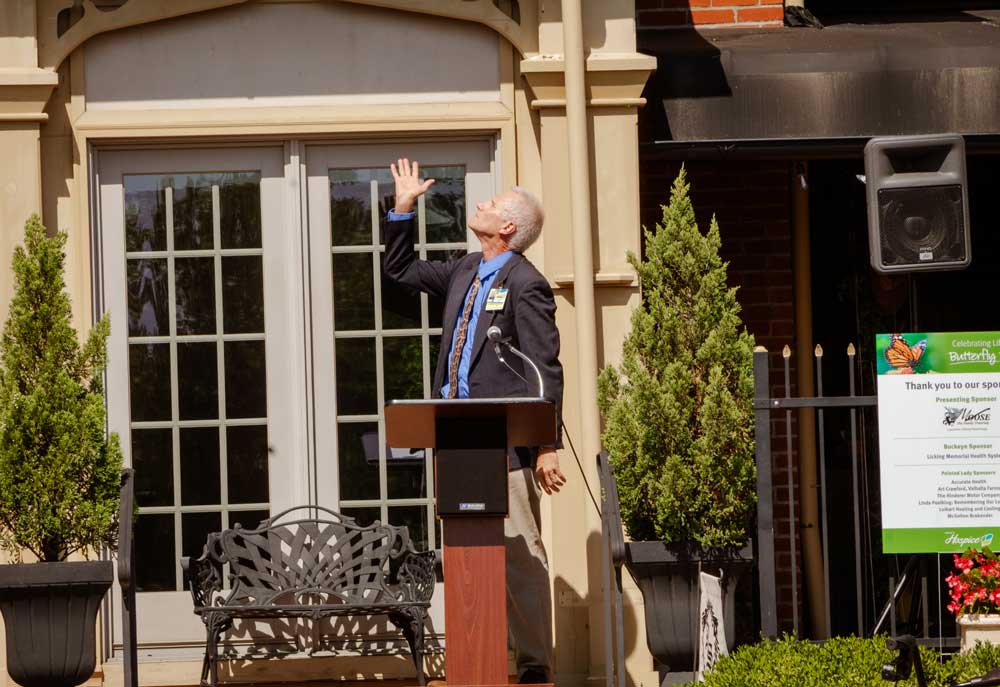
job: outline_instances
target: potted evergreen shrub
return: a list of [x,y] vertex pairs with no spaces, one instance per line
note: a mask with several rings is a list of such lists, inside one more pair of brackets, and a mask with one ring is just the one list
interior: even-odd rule
[[[111,561],[66,561],[72,553],[90,554],[114,543],[119,495],[121,456],[117,435],[107,436],[102,381],[106,361],[107,317],[94,326],[82,347],[71,324],[71,308],[64,281],[65,233],[49,237],[37,215],[27,221],[24,245],[16,249],[13,261],[15,290],[0,342],[0,545],[16,563],[0,566],[0,607],[6,626],[7,670],[14,681],[25,687],[53,687],[77,685],[89,679],[95,669],[95,629],[97,608],[113,580]],[[40,562],[22,563],[24,554]]]
[[599,402],[606,426],[601,440],[610,457],[618,488],[622,519],[629,536],[626,563],[644,594],[648,645],[661,668],[686,670],[693,665],[698,628],[698,570],[717,575],[721,567],[725,572],[727,639],[732,646],[734,621],[733,588],[752,558],[748,540],[755,512],[755,463],[753,425],[753,338],[742,326],[735,288],[727,286],[727,265],[719,258],[720,234],[715,218],[704,235],[697,226],[683,167],[672,188],[671,196],[654,231],[645,230],[645,257],[627,256],[639,279],[643,303],[632,313],[631,330],[625,338],[621,366],[604,368],[599,379]]

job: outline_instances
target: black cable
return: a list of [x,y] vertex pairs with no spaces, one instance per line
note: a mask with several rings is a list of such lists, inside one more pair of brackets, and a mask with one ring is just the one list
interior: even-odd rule
[[600,506],[595,498],[592,490],[586,477],[586,473],[578,455],[569,433],[566,429],[565,425],[560,417],[560,426],[569,444],[580,471],[581,476],[583,480],[588,493],[598,515],[602,515]]
[[[560,412],[559,422],[560,428],[568,441],[588,493],[598,515],[601,516],[601,509],[596,500],[590,485],[587,479],[584,468],[569,434],[563,421]],[[495,344],[494,351],[499,360],[512,372],[523,381],[528,384],[527,380],[510,365],[505,359],[501,352],[499,344]],[[506,343],[506,339],[501,343]]]

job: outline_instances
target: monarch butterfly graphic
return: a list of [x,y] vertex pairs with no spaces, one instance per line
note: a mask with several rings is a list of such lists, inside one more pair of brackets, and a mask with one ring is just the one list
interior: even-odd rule
[[885,357],[888,363],[893,366],[898,374],[914,374],[914,368],[919,362],[927,348],[927,340],[922,340],[911,347],[899,333],[892,333],[889,346],[884,350]]

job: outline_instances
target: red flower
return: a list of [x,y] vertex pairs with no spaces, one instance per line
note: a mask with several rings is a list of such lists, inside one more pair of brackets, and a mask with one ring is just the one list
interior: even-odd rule
[[956,615],[972,612],[994,613],[1000,611],[1000,561],[986,548],[982,553],[972,548],[961,554],[955,554],[953,558],[957,571],[947,575],[945,579],[951,600],[947,607],[949,611]]

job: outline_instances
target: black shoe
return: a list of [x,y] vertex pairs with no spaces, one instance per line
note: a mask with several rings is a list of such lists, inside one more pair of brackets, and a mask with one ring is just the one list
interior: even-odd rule
[[542,670],[533,668],[529,668],[525,672],[521,674],[518,680],[518,684],[545,684],[549,683],[546,673]]

